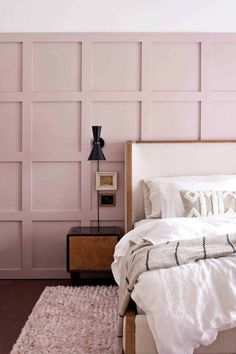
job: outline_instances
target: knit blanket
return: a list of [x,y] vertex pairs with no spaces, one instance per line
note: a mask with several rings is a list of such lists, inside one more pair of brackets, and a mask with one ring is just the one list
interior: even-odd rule
[[232,254],[236,253],[236,234],[226,234],[219,236],[209,236],[192,239],[186,239],[175,241],[170,241],[156,245],[150,243],[145,241],[138,245],[131,246],[123,260],[121,274],[122,272],[122,278],[119,290],[119,310],[118,333],[118,337],[123,337],[123,319],[125,315],[133,288],[139,277],[143,272],[173,267],[183,265],[195,261],[203,260],[209,258],[215,258],[232,255]]

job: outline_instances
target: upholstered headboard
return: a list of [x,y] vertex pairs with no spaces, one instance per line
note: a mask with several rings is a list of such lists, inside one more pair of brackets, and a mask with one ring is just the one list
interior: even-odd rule
[[134,222],[144,218],[144,213],[142,187],[142,180],[146,177],[169,176],[192,175],[229,174],[236,174],[236,140],[231,141],[135,141],[128,141],[126,145],[126,231],[132,229]]

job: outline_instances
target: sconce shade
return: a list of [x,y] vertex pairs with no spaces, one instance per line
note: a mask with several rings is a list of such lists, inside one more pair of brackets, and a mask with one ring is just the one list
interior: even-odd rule
[[101,130],[102,127],[100,126],[92,126],[94,142],[93,140],[93,146],[90,154],[88,158],[88,160],[98,160],[96,161],[102,160],[106,160],[101,147],[101,143],[103,143],[102,147],[104,144],[104,143],[103,139],[100,138]]
[[94,143],[93,146],[92,150],[89,156],[88,160],[106,160],[106,159],[101,148],[100,143]]

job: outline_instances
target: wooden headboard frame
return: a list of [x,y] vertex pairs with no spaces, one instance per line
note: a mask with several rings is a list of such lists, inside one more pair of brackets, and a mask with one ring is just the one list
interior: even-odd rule
[[[139,150],[143,148],[150,152],[153,147],[159,154],[159,158],[165,159],[165,156],[160,155],[160,151],[165,150],[169,153],[166,154],[166,162],[168,163],[168,158],[175,157],[171,160],[171,164],[164,163],[162,159],[158,164],[153,163],[153,173],[145,176],[145,167],[141,180],[146,177],[180,175],[219,174],[236,174],[236,140],[209,140],[193,141],[128,141],[126,144],[126,200],[125,204],[126,208],[125,212],[126,216],[126,232],[130,231],[133,227],[134,222],[137,221],[137,215],[135,213],[134,197],[137,189],[137,181],[136,182],[136,186],[134,186],[134,172],[135,164],[133,163],[137,145]],[[150,163],[147,165],[146,159],[142,161],[142,155],[139,164],[146,163],[147,170],[151,171]],[[193,154],[191,167],[189,163],[191,157],[190,156],[189,150]],[[180,170],[180,165],[184,166],[182,172]],[[156,171],[156,168],[160,170],[160,173]],[[139,189],[138,193],[140,194],[140,185],[138,188]],[[186,158],[186,163],[184,162]]]

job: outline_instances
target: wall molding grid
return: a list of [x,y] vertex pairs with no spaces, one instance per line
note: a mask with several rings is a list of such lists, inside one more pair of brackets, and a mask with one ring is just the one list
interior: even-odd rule
[[102,171],[118,171],[117,205],[113,208],[101,208],[102,225],[123,225],[124,215],[124,145],[126,140],[137,139],[151,140],[188,139],[235,139],[236,89],[236,34],[180,33],[26,33],[0,33],[0,278],[63,278],[68,276],[65,270],[65,234],[70,227],[76,225],[94,225],[96,219],[95,164],[87,160],[91,147],[92,125],[103,125],[102,135],[106,142],[104,152],[107,160],[99,165]]

